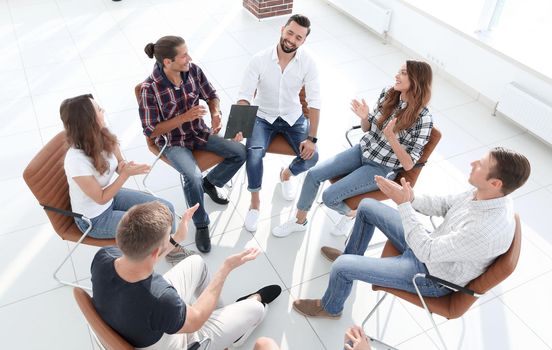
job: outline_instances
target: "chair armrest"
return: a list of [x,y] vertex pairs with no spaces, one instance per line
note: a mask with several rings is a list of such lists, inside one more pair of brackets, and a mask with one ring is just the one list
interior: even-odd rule
[[473,296],[477,298],[483,295],[475,292],[474,291],[464,287],[462,287],[453,283],[434,276],[427,274],[426,273],[425,278],[426,278],[433,281],[438,283],[453,291],[457,291]]
[[41,204],[40,205],[46,210],[51,211],[65,216],[69,216],[79,218],[83,218],[84,216],[85,215],[81,214],[65,210],[49,206]]
[[361,125],[356,125],[346,131],[345,136],[346,139],[350,146],[351,147],[353,146],[351,141],[350,140],[349,134],[354,130],[361,128]]

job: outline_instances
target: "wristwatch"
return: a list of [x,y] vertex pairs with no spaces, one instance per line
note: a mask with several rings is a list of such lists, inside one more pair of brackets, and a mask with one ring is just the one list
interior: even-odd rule
[[316,144],[318,140],[317,138],[312,136],[308,136],[307,139]]

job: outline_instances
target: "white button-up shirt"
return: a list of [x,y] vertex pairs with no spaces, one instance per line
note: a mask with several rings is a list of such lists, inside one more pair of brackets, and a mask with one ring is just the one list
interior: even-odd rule
[[317,68],[313,59],[303,48],[299,48],[293,58],[288,64],[283,72],[278,63],[277,46],[273,46],[254,55],[245,73],[238,96],[238,100],[247,100],[250,104],[259,106],[258,116],[272,124],[279,116],[292,126],[302,114],[302,108],[299,98],[299,93],[302,87],[305,86],[306,99],[309,108],[320,109],[320,82]]
[[[512,199],[508,196],[487,200],[474,200],[475,191],[471,190],[464,193],[442,197],[416,196],[412,203],[408,202],[398,206],[404,230],[406,242],[418,259],[425,264],[430,274],[459,285],[464,286],[483,273],[496,258],[508,250],[513,240],[515,228],[515,216]],[[444,216],[444,222],[429,234],[415,216],[415,210],[425,215]]]

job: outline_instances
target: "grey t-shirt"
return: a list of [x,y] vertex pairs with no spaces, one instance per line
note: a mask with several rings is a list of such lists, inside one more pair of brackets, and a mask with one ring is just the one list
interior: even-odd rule
[[101,318],[134,347],[145,347],[153,345],[161,338],[164,333],[173,334],[180,330],[184,324],[186,315],[186,305],[177,292],[163,277],[155,272],[147,278],[141,281],[133,283],[126,282],[115,272],[114,261],[123,254],[117,247],[106,247],[99,250],[94,257],[91,267],[93,291],[93,303]]

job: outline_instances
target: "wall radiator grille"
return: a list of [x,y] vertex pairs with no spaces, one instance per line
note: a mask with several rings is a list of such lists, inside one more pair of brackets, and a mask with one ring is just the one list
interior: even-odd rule
[[385,39],[389,28],[391,16],[391,10],[385,8],[371,0],[326,0],[332,5],[355,19],[365,25]]
[[496,106],[496,110],[500,112],[531,132],[550,144],[552,144],[552,106],[537,98],[524,90],[517,83],[513,82],[507,85]]

